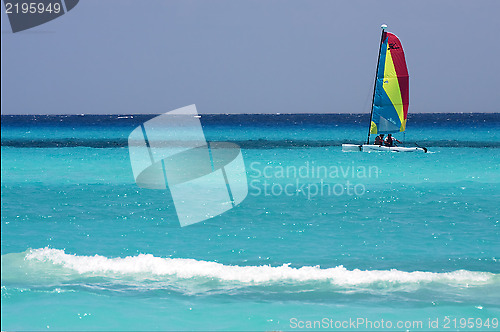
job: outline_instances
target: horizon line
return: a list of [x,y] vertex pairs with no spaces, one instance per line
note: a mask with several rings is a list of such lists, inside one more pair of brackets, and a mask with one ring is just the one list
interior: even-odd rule
[[[78,114],[58,113],[44,114],[40,113],[32,114],[0,114],[2,116],[78,116],[95,115],[110,116],[114,115],[121,116],[126,115],[130,116],[151,115],[159,115],[167,113],[167,112],[163,113],[82,113]],[[278,112],[276,113],[197,113],[201,116],[206,115],[365,115],[363,114],[369,115],[369,113],[284,113]],[[412,115],[421,114],[500,114],[500,112],[421,112],[419,113],[409,113],[408,116]]]

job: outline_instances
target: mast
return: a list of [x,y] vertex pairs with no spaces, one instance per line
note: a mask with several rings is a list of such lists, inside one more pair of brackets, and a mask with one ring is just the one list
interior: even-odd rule
[[385,32],[386,27],[387,29],[387,25],[383,24],[381,26],[382,31],[381,40],[380,44],[379,49],[377,64],[375,79],[373,91],[372,103],[370,116],[370,120],[369,125],[367,142],[366,144],[368,145],[370,141],[371,123],[372,121],[373,109],[375,94],[376,85],[378,72],[380,59],[381,49],[383,43]]

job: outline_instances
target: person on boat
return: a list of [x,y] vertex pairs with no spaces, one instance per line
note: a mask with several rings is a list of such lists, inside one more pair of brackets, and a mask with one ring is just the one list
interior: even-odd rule
[[393,137],[392,138],[392,134],[388,134],[387,138],[385,140],[385,146],[389,147],[396,146],[394,142],[395,141],[399,143],[403,143],[402,142]]
[[381,135],[376,136],[374,143],[374,145],[378,145],[382,146],[384,143],[384,134],[379,134]]

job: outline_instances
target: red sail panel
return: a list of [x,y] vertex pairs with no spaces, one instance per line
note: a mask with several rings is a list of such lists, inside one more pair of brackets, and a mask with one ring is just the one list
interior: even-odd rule
[[396,72],[401,93],[402,102],[403,104],[404,120],[406,120],[408,111],[409,103],[409,77],[403,48],[401,43],[398,37],[392,33],[387,32],[388,42],[388,49],[391,53],[392,58]]

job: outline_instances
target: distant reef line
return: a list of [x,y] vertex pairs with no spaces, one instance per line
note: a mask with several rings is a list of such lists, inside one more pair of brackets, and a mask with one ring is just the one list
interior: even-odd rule
[[[124,148],[128,146],[128,139],[73,139],[2,139],[1,143],[1,147],[29,148],[60,148],[79,147],[102,148]],[[264,149],[287,148],[330,147],[335,147],[340,146],[345,143],[363,144],[363,141],[355,142],[351,140],[293,140],[289,139],[279,140],[273,140],[258,139],[254,140],[228,140],[234,143],[245,149]],[[469,141],[447,140],[419,140],[418,142],[410,141],[406,141],[404,146],[415,146],[416,143],[421,146],[430,147],[447,147],[490,148],[500,148],[500,142],[488,141]]]

